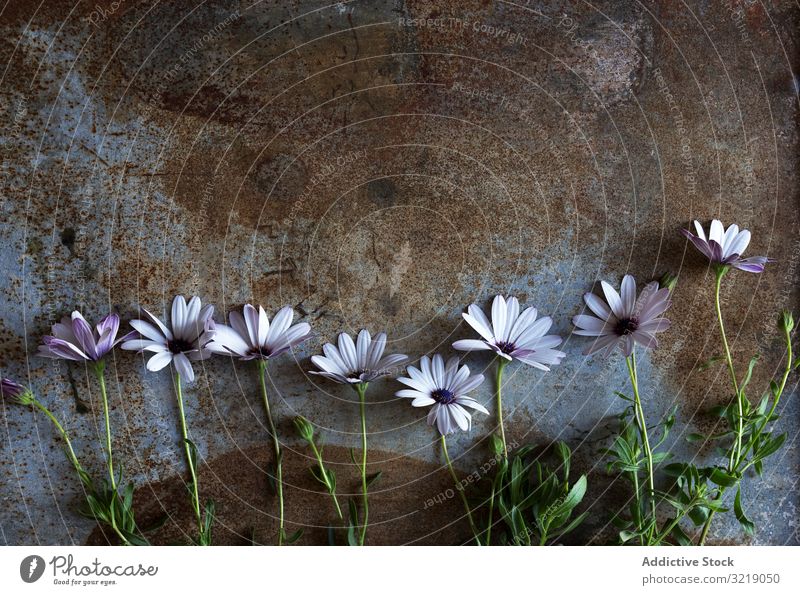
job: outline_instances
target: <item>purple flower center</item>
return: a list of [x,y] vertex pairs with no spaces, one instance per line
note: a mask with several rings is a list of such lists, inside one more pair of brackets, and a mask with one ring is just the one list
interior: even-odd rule
[[450,391],[446,389],[438,389],[432,392],[431,397],[437,402],[444,405],[448,405],[453,403],[456,399],[456,396]]
[[167,342],[167,346],[170,352],[174,354],[177,354],[190,351],[194,348],[190,342],[183,339],[174,339]]
[[615,328],[615,333],[620,336],[628,335],[634,332],[638,329],[639,323],[638,319],[634,317],[619,320]]
[[502,352],[509,355],[515,350],[515,346],[512,342],[498,341],[494,345]]

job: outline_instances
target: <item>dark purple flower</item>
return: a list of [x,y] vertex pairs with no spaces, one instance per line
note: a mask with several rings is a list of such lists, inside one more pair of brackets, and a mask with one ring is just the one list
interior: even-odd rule
[[711,224],[709,233],[707,237],[700,223],[696,219],[694,223],[697,235],[692,234],[689,230],[681,230],[683,235],[687,237],[702,254],[707,257],[712,264],[723,266],[730,266],[747,272],[760,273],[764,271],[765,264],[773,260],[766,257],[758,256],[747,258],[740,258],[750,241],[751,235],[748,230],[739,230],[738,225],[732,224],[725,231],[721,221],[714,219]]
[[78,311],[74,311],[70,317],[64,317],[61,322],[52,326],[52,335],[43,337],[43,344],[39,346],[37,355],[54,359],[63,359],[75,361],[85,361],[98,362],[119,343],[135,335],[134,332],[117,339],[117,335],[119,328],[120,320],[117,314],[110,314],[101,320],[94,330]]
[[22,385],[14,381],[7,378],[2,378],[0,381],[0,392],[3,399],[7,398],[15,402],[22,404],[29,404],[30,390]]

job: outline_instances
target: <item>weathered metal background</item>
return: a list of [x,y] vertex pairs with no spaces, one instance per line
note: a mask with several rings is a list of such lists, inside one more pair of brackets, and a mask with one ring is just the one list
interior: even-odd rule
[[[643,360],[647,414],[654,419],[677,405],[676,453],[686,455],[684,433],[713,427],[707,409],[728,399],[724,368],[697,369],[718,350],[712,308],[712,274],[678,233],[693,218],[734,221],[754,232],[750,252],[777,259],[762,276],[734,273],[725,282],[725,308],[738,364],[761,352],[754,385],[763,387],[781,362],[773,315],[798,305],[798,9],[795,2],[755,0],[630,2],[530,1],[265,2],[11,1],[0,12],[0,103],[2,267],[0,342],[2,373],[29,383],[65,419],[88,466],[99,471],[97,390],[83,368],[29,357],[52,322],[77,307],[93,319],[113,309],[130,318],[141,305],[159,313],[177,292],[200,295],[222,313],[251,300],[272,309],[292,303],[318,334],[300,350],[271,366],[274,405],[288,450],[290,528],[310,524],[304,542],[322,542],[331,507],[304,475],[307,453],[293,437],[288,419],[299,412],[320,425],[345,493],[358,490],[346,449],[359,443],[357,409],[351,391],[307,377],[308,357],[340,330],[389,330],[390,349],[418,356],[471,334],[459,320],[464,305],[510,291],[554,317],[556,330],[567,338],[582,295],[599,277],[617,281],[628,271],[643,281],[668,269],[680,274],[670,329],[657,353]],[[591,472],[590,519],[573,542],[609,540],[608,518],[626,492],[603,472],[601,456],[626,378],[620,359],[584,358],[585,339],[568,337],[564,364],[547,374],[515,365],[509,370],[506,396],[510,439],[541,444],[564,438],[577,452],[576,468]],[[199,380],[188,390],[190,429],[206,462],[200,485],[220,501],[219,543],[270,542],[275,502],[265,492],[264,468],[270,456],[252,369],[217,358],[198,366]],[[456,543],[467,535],[457,502],[426,508],[426,501],[450,485],[422,412],[392,398],[395,382],[375,382],[368,411],[374,470],[385,470],[372,507],[372,543]],[[94,526],[74,513],[81,496],[49,424],[27,410],[3,407],[0,449],[0,543],[85,543]],[[119,352],[110,368],[116,447],[138,485],[143,518],[172,515],[158,539],[169,543],[191,527],[177,476],[183,469],[169,375],[145,372],[143,358]],[[786,448],[768,463],[765,478],[744,482],[760,544],[798,544],[798,395],[787,393],[782,426],[789,434]],[[477,415],[472,434],[460,436],[450,448],[465,474],[488,458],[484,437],[494,422]],[[713,528],[715,543],[748,543],[729,514]],[[489,368],[489,358],[469,356],[476,369]],[[491,406],[491,382],[477,396]]]

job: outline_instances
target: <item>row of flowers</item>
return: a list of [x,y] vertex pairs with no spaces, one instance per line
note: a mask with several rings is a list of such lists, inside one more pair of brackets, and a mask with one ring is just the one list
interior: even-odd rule
[[[727,511],[722,498],[727,490],[736,487],[735,512],[746,531],[753,527],[744,512],[739,484],[750,466],[760,473],[762,460],[777,450],[785,439],[768,431],[790,370],[796,365],[791,356],[791,315],[780,317],[788,351],[786,372],[756,409],[743,393],[752,373],[754,361],[741,383],[735,370],[724,328],[719,299],[721,278],[732,268],[760,274],[769,260],[764,257],[741,258],[751,238],[748,231],[713,220],[708,236],[696,221],[696,234],[684,233],[710,261],[716,273],[716,307],[724,353],[735,398],[721,413],[729,429],[701,440],[725,440],[726,464],[702,469],[687,463],[664,464],[664,475],[673,478],[665,490],[655,482],[655,469],[672,455],[658,451],[674,422],[674,414],[654,425],[646,422],[639,390],[636,350],[657,348],[657,336],[671,327],[664,314],[669,307],[674,277],[650,282],[639,293],[633,276],[624,275],[619,291],[602,280],[602,295],[585,294],[586,311],[573,317],[574,333],[594,339],[585,353],[623,354],[630,377],[632,396],[617,393],[628,403],[620,418],[619,434],[607,451],[610,468],[631,481],[630,513],[616,518],[620,541],[644,544],[693,543],[681,526],[686,517],[701,528],[698,543],[704,543],[715,513]],[[154,373],[172,365],[182,439],[189,476],[188,488],[196,524],[196,545],[211,545],[215,503],[201,501],[196,447],[189,437],[182,387],[195,379],[192,362],[219,355],[252,362],[259,382],[274,458],[269,474],[277,495],[278,544],[294,542],[301,533],[288,534],[285,525],[281,448],[266,386],[267,363],[309,339],[313,331],[307,322],[295,323],[291,306],[280,309],[270,321],[265,309],[248,304],[229,314],[228,324],[215,323],[213,306],[176,295],[166,322],[145,309],[143,318],[130,321],[133,331],[119,338],[120,317],[110,313],[93,328],[78,311],[54,325],[37,350],[41,357],[83,362],[95,372],[99,384],[105,423],[104,447],[108,478],[98,482],[85,471],[62,424],[30,389],[3,377],[2,395],[39,410],[51,420],[66,445],[67,455],[87,493],[85,514],[111,529],[123,544],[142,545],[149,543],[135,520],[132,501],[133,483],[125,485],[114,465],[112,431],[104,373],[104,360],[115,347],[149,355],[146,368]],[[532,445],[510,450],[506,438],[502,405],[503,371],[515,361],[547,372],[567,355],[557,349],[563,338],[548,333],[554,321],[531,307],[523,307],[516,297],[497,295],[488,314],[473,303],[462,316],[478,337],[456,341],[452,346],[457,351],[492,351],[496,356],[495,414],[498,430],[489,443],[499,462],[482,495],[469,498],[447,452],[447,436],[457,431],[470,431],[473,412],[489,415],[489,411],[469,394],[485,381],[456,356],[424,355],[397,380],[405,386],[395,396],[410,400],[412,407],[428,407],[427,423],[438,430],[443,456],[460,495],[475,545],[549,543],[577,527],[586,515],[572,516],[588,489],[585,476],[572,483],[569,470],[571,451],[561,442],[553,447],[558,465],[550,467]],[[312,449],[317,464],[310,471],[331,496],[342,531],[350,545],[365,545],[369,520],[368,435],[365,402],[369,384],[410,361],[405,354],[386,354],[387,334],[361,330],[354,339],[344,332],[310,359],[316,375],[353,388],[358,395],[361,427],[361,502],[351,501],[345,516],[337,498],[335,475],[322,459],[312,424],[300,416],[293,421],[298,434]],[[666,523],[657,512],[665,504],[675,511]],[[492,541],[492,526],[502,526],[501,536]]]

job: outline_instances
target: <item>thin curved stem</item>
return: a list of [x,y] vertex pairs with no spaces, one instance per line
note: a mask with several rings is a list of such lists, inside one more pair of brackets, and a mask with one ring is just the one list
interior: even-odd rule
[[498,364],[496,372],[496,400],[497,414],[500,431],[500,435],[503,448],[503,454],[505,458],[508,458],[508,451],[504,427],[504,423],[502,409],[502,380],[503,372],[508,362],[506,359],[498,356]]
[[192,484],[192,503],[201,538],[200,541],[204,542],[203,536],[204,532],[200,505],[198,479],[191,447],[189,441],[183,401],[180,374],[176,372],[174,377],[179,410],[182,436],[187,462],[190,472]]
[[116,492],[117,488],[113,464],[112,443],[109,409],[107,391],[104,375],[104,366],[103,362],[97,362],[94,366],[94,371],[99,383],[101,393],[105,423],[107,462],[112,491]]
[[367,387],[367,383],[361,383],[354,386],[359,396],[362,446],[362,458],[361,471],[363,502],[363,521],[359,541],[359,545],[363,546],[365,542],[368,520],[368,497],[367,474],[366,470],[367,462],[367,444],[366,421],[365,396]]
[[265,378],[267,362],[259,358],[258,365],[260,386],[271,438],[273,445],[275,460],[277,491],[279,507],[279,528],[278,545],[282,546],[285,533],[284,520],[284,506],[282,478],[282,455],[276,430],[270,408]]
[[732,449],[729,461],[729,470],[733,470],[740,455],[743,430],[743,410],[742,395],[739,387],[725,330],[720,303],[720,295],[721,281],[727,270],[725,267],[719,267],[716,272],[715,293],[715,308],[720,330],[726,361],[737,402],[738,414],[738,421],[736,431],[736,438],[734,450]]
[[444,456],[451,476],[455,485],[456,490],[459,494],[463,503],[467,516],[476,544],[480,547],[481,543],[479,538],[479,534],[474,521],[473,516],[462,486],[456,474],[448,453],[445,435],[440,435],[440,439]]
[[[656,516],[655,491],[653,464],[653,456],[649,441],[646,422],[639,393],[635,351],[633,351],[630,357],[625,357],[634,395],[635,414],[645,453],[645,458],[648,470],[648,486],[650,505],[653,522],[655,522]],[[651,523],[650,533],[652,536],[653,526]]]
[[334,489],[332,489],[332,484],[328,472],[325,468],[323,460],[320,452],[313,440],[309,442],[319,466],[320,472],[325,483],[334,502],[339,520],[343,520],[343,514]]

